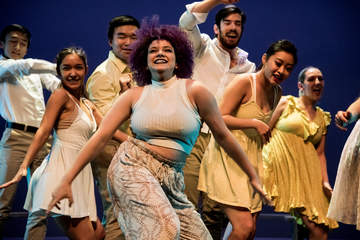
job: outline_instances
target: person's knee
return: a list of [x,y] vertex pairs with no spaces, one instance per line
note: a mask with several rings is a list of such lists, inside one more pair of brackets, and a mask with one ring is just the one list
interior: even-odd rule
[[95,232],[96,239],[99,240],[104,239],[106,234],[105,231],[105,230],[106,229],[102,228],[96,231]]
[[316,224],[312,224],[314,225],[309,229],[310,231],[310,237],[313,239],[317,239],[321,240],[323,239],[327,239],[327,236],[328,232],[326,228]]
[[244,239],[248,239],[252,234],[255,230],[255,225],[252,221],[248,220],[249,221],[242,221],[241,225],[240,223],[238,223],[233,225],[233,229],[229,239],[240,240]]

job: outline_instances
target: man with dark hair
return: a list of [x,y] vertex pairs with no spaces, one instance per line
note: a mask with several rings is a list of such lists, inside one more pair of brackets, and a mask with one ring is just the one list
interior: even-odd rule
[[[128,61],[131,51],[129,47],[136,39],[136,31],[139,27],[139,22],[132,16],[123,15],[114,18],[110,21],[108,29],[108,43],[111,48],[107,59],[99,65],[88,79],[86,88],[90,99],[104,115],[109,111],[113,104],[120,95],[134,84],[128,63]],[[95,160],[91,162],[94,175],[102,200],[104,210],[103,221],[106,233],[106,239],[115,239],[124,238],[113,212],[113,206],[107,190],[107,170],[114,155],[118,149],[119,143],[114,140],[110,140],[104,149]],[[131,134],[128,121],[119,127],[121,131]]]
[[[27,52],[30,43],[31,33],[24,27],[17,24],[13,24],[5,27],[0,34],[0,48],[4,49],[0,59],[0,113],[6,122],[6,127],[3,133],[0,145],[0,185],[12,179],[17,172],[21,164],[37,130],[40,125],[45,109],[43,90],[43,86],[48,90],[52,91],[58,87],[60,81],[56,76],[56,65],[46,61],[37,59],[23,59]],[[14,184],[6,188],[0,189],[0,238],[3,236],[2,229],[10,213],[18,184]],[[25,235],[25,239],[44,239],[46,232],[46,214],[40,215],[34,215],[30,213],[29,216]],[[30,167],[31,174],[39,166],[48,153],[50,148],[49,141],[39,152]]]
[[[193,79],[203,82],[210,92],[215,95],[217,99],[221,98],[224,89],[233,78],[238,74],[251,72],[255,72],[255,64],[251,62],[247,59],[248,53],[237,47],[242,35],[246,16],[239,8],[234,5],[227,5],[216,14],[214,28],[215,38],[211,39],[207,34],[201,34],[199,29],[198,24],[205,22],[209,11],[221,3],[234,3],[239,1],[234,0],[230,1],[220,0],[206,0],[186,5],[186,10],[181,17],[179,23],[180,27],[187,33],[194,47],[195,63]],[[191,153],[187,159],[184,169],[185,191],[189,199],[198,209],[201,213],[203,219],[214,239],[220,239],[221,233],[223,228],[226,224],[225,217],[216,203],[200,193],[197,189],[200,165],[206,148],[210,140],[211,134],[207,126],[203,126],[197,141]]]

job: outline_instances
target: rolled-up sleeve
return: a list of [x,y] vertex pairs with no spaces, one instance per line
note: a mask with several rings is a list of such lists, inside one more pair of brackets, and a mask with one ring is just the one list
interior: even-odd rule
[[200,52],[203,47],[204,43],[203,45],[202,35],[199,29],[198,24],[205,22],[208,15],[208,13],[195,13],[191,11],[198,2],[194,2],[194,3],[186,5],[186,10],[182,15],[180,18],[179,23],[179,27],[184,31],[187,33],[188,37],[192,43],[194,50],[196,55]]

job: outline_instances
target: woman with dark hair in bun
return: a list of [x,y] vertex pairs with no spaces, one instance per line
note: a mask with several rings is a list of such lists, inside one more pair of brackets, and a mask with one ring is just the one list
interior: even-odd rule
[[192,73],[193,59],[191,45],[186,36],[177,26],[165,25],[158,25],[156,19],[148,23],[145,20],[137,33],[137,40],[132,47],[132,53],[130,60],[132,71],[139,87],[131,89],[122,94],[105,118],[99,129],[81,152],[74,166],[62,180],[55,193],[50,208],[63,198],[69,198],[72,202],[72,196],[70,184],[81,169],[99,152],[118,126],[129,117],[135,138],[130,137],[121,145],[113,159],[108,171],[108,182],[118,221],[127,239],[141,240],[162,239],[212,239],[199,215],[184,194],[184,183],[182,170],[186,157],[190,152],[198,135],[202,121],[206,122],[211,129],[216,139],[248,174],[254,188],[264,196],[260,181],[249,161],[225,125],[218,110],[215,99],[199,82],[189,79]]
[[[270,128],[268,124],[281,96],[281,83],[288,78],[297,62],[297,49],[289,40],[280,40],[271,44],[261,59],[261,64],[257,73],[243,74],[239,75],[228,85],[220,102],[220,110],[226,124],[245,152],[259,176],[263,176],[262,146],[270,140]],[[214,201],[220,203],[232,226],[232,231],[228,239],[253,239],[255,235],[257,217],[262,208],[262,198],[253,188],[247,175],[219,144],[212,138],[201,164],[199,182],[199,190],[206,192],[208,197]]]

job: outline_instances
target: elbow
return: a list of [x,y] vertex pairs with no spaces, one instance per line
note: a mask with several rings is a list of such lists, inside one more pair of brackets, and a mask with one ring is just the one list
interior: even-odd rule
[[213,132],[214,137],[217,143],[218,141],[219,145],[223,146],[224,143],[225,145],[226,140],[231,133],[230,132],[227,128],[226,130],[219,132]]

